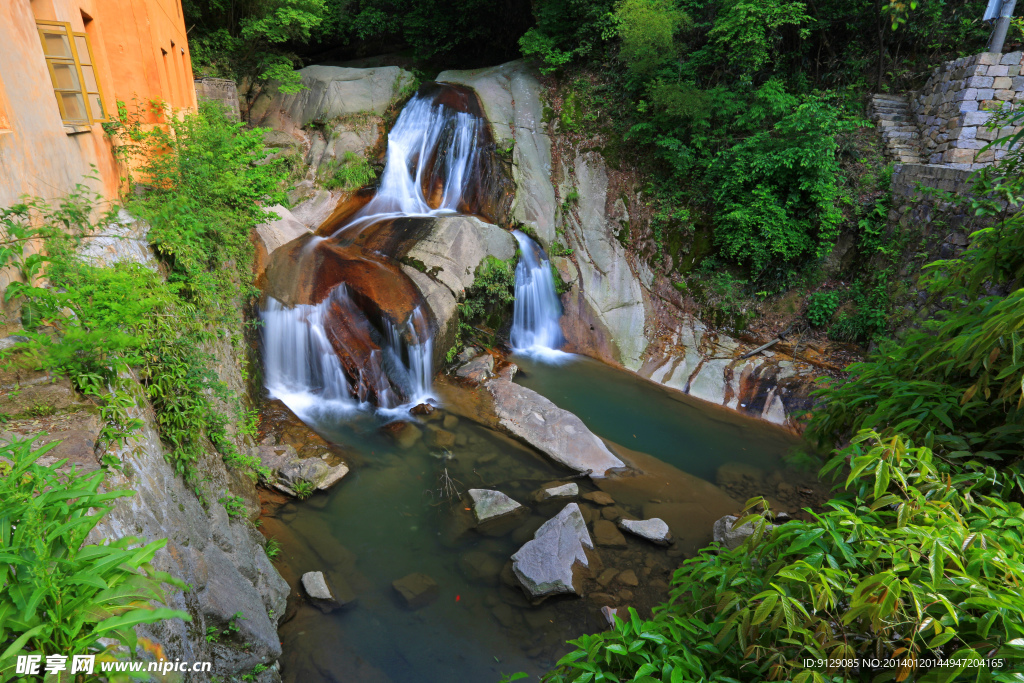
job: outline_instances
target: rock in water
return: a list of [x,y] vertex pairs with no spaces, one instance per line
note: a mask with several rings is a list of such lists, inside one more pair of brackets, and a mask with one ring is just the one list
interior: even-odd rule
[[625,536],[618,530],[613,522],[602,519],[595,522],[593,526],[595,543],[600,546],[623,548],[627,546]]
[[603,491],[596,491],[590,493],[584,494],[582,498],[595,504],[601,506],[614,505],[615,501],[609,494]]
[[670,530],[668,524],[658,517],[645,520],[632,520],[622,519],[618,522],[620,528],[657,544],[666,545],[670,544],[672,539]]
[[500,378],[487,381],[486,386],[494,398],[496,415],[502,428],[545,453],[556,461],[578,472],[587,473],[594,477],[602,477],[611,469],[625,468],[624,463],[612,454],[602,441],[588,429],[577,416],[558,407],[535,391]]
[[538,502],[545,501],[556,498],[565,498],[578,496],[579,491],[577,483],[569,483],[562,485],[543,489],[537,493],[536,498]]
[[[746,539],[754,534],[755,527],[753,522],[749,522],[737,528],[733,528],[734,523],[739,519],[731,515],[726,515],[716,521],[713,527],[713,540],[721,544],[728,549],[733,549],[738,547],[744,543]],[[775,527],[769,523],[766,528],[766,533]]]
[[313,604],[323,612],[328,613],[351,602],[354,598],[350,589],[345,588],[344,595],[338,595],[329,587],[323,572],[308,572],[302,575],[301,582],[304,589]]
[[485,489],[470,489],[468,493],[473,502],[474,514],[478,523],[486,522],[515,512],[522,509],[522,505],[500,491]]
[[593,549],[593,544],[577,503],[570,503],[557,515],[543,524],[535,534],[533,540],[529,541],[512,556],[513,572],[528,595],[534,598],[542,598],[561,593],[579,594],[573,583],[573,567],[577,562],[589,568],[588,560],[584,549]]
[[422,573],[413,573],[392,582],[393,587],[403,598],[410,609],[416,610],[428,605],[438,598],[439,586],[430,576]]

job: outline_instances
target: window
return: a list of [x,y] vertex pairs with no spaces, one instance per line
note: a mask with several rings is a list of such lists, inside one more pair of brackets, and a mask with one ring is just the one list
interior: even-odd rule
[[73,33],[67,22],[39,21],[37,25],[62,120],[69,125],[86,125],[107,119],[102,100],[102,93],[88,36],[84,33]]

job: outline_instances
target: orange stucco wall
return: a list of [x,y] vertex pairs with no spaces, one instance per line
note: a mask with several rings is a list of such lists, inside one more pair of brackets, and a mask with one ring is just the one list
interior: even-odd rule
[[[121,183],[121,174],[100,123],[80,132],[71,132],[63,125],[35,24],[42,19],[70,22],[74,31],[89,34],[106,109],[116,112],[116,100],[147,105],[152,100],[162,100],[176,109],[193,109],[196,105],[189,52],[179,0],[0,0],[0,207],[12,206],[24,194],[53,199],[67,194],[77,183],[86,182],[109,199],[116,199]],[[98,180],[82,181],[87,174],[97,175]]]

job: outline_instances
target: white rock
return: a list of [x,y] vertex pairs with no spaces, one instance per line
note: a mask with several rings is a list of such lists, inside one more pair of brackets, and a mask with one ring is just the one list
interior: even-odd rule
[[577,483],[569,483],[564,485],[548,488],[542,490],[537,497],[539,501],[549,500],[555,498],[576,497],[579,493],[579,489]]
[[471,489],[467,492],[473,501],[474,515],[478,523],[482,523],[515,512],[524,506],[500,491],[485,489]]
[[632,520],[622,519],[618,522],[620,528],[652,542],[664,545],[668,545],[671,541],[671,533],[668,524],[658,517],[645,520]]
[[526,592],[533,598],[541,598],[560,593],[578,593],[573,584],[573,566],[578,562],[585,567],[589,566],[585,550],[594,547],[578,505],[571,502],[557,515],[543,524],[536,532],[533,539],[522,546],[512,557],[513,571]]
[[495,412],[499,420],[499,425],[513,435],[520,438],[560,463],[580,473],[588,473],[593,477],[603,477],[611,469],[625,468],[624,463],[616,457],[598,437],[591,432],[577,416],[560,408],[537,392],[502,378],[496,378],[488,381],[485,385],[494,398]]
[[304,589],[309,597],[320,600],[334,600],[333,596],[326,583],[325,577],[321,571],[315,572],[308,572],[302,575],[301,580]]
[[[746,539],[754,534],[755,530],[754,522],[749,522],[737,528],[733,528],[734,523],[739,519],[731,515],[726,515],[715,522],[713,529],[713,540],[721,544],[728,549],[733,549],[738,547],[744,543]],[[768,524],[765,531],[770,531],[775,526]]]

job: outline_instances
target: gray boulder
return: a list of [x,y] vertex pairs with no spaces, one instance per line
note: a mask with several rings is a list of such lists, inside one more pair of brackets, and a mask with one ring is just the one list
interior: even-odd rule
[[380,114],[415,80],[412,74],[398,67],[378,67],[365,69],[312,65],[298,71],[305,89],[297,93],[283,94],[272,88],[271,94],[260,98],[253,106],[250,116],[252,122],[280,130],[288,130],[286,118],[300,126],[305,126],[314,120],[328,121],[345,115],[370,112]]
[[510,232],[499,227],[469,216],[440,217],[433,221],[429,232],[412,247],[405,257],[406,262],[417,262],[423,265],[426,272],[443,284],[460,300],[465,297],[465,289],[473,284],[478,266],[488,255],[503,260],[512,259],[516,252],[516,240]]
[[[713,540],[719,543],[728,549],[733,549],[738,547],[744,543],[746,539],[753,535],[755,531],[755,526],[754,522],[749,522],[741,526],[734,528],[734,523],[740,518],[730,515],[726,515],[716,521],[713,527]],[[766,528],[766,533],[775,527],[769,523]]]
[[158,265],[155,253],[148,241],[149,224],[134,217],[123,209],[119,209],[115,222],[103,226],[102,234],[84,238],[78,252],[84,260],[96,267],[112,267],[119,263],[136,263],[152,271],[157,271]]
[[444,71],[437,76],[438,81],[462,84],[473,88],[478,94],[499,147],[514,144],[512,155],[512,169],[516,190],[512,211],[514,220],[533,227],[545,249],[555,238],[555,220],[556,206],[554,189],[551,182],[551,145],[547,125],[543,119],[544,104],[543,97],[544,88],[539,81],[535,69],[521,59],[494,67],[462,71]]
[[573,569],[577,563],[586,568],[589,564],[585,551],[594,547],[578,505],[571,502],[557,515],[543,524],[536,532],[533,539],[525,544],[512,557],[512,570],[527,594],[532,598],[542,598],[561,593],[579,594],[573,580]]
[[301,578],[303,588],[313,604],[326,614],[354,601],[354,597],[346,585],[342,591],[332,589],[322,571],[304,573]]
[[456,375],[461,378],[468,379],[477,383],[481,383],[493,377],[494,363],[494,357],[486,353],[480,355],[464,364],[456,370]]
[[303,235],[311,233],[310,229],[292,215],[290,210],[281,205],[276,205],[265,210],[271,217],[276,216],[277,220],[271,220],[256,227],[256,232],[267,251],[268,256],[280,247]]
[[652,542],[662,545],[667,545],[671,543],[672,537],[668,524],[658,517],[645,520],[637,520],[619,519],[618,526],[622,529]]
[[502,378],[495,378],[485,384],[494,399],[496,413],[501,428],[543,452],[557,462],[581,473],[588,473],[593,477],[604,477],[608,470],[624,468],[625,464],[615,456],[599,438],[591,432],[577,416],[560,408],[537,392]]
[[349,467],[343,463],[332,466],[318,457],[300,458],[293,447],[289,445],[276,446],[265,444],[259,447],[258,455],[262,465],[269,468],[275,477],[275,487],[290,495],[295,495],[296,484],[303,481],[309,482],[316,490],[327,490],[349,473]]
[[499,491],[486,489],[469,489],[468,494],[472,500],[474,515],[478,523],[481,523],[520,511],[524,511],[523,506],[505,494]]

